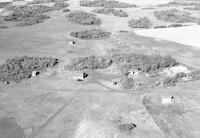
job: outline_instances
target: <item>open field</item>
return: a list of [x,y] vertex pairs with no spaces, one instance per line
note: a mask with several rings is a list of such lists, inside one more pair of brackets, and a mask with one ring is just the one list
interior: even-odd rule
[[[31,2],[17,1],[13,2],[0,13],[0,134],[0,138],[200,138],[200,49],[199,45],[200,27],[197,22],[185,22],[185,16],[199,18],[198,10],[185,8],[192,6],[191,1],[187,0],[178,3],[165,0],[125,0],[116,0],[112,2],[106,1],[103,6],[98,7],[80,5],[80,0],[36,0]],[[155,11],[166,11],[159,14],[155,16]],[[44,15],[49,18],[44,20],[39,17]],[[18,23],[31,24],[21,26]],[[62,9],[68,9],[65,13]],[[122,19],[121,15],[126,15]],[[176,18],[177,22],[173,22]]]

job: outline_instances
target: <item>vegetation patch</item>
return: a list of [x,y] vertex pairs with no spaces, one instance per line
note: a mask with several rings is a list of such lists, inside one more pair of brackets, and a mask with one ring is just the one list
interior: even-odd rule
[[64,9],[61,11],[66,12],[70,12],[70,9]]
[[65,17],[67,17],[69,21],[80,24],[85,25],[99,25],[101,24],[101,20],[97,18],[94,14],[92,14],[82,11],[74,11],[76,12],[71,12]]
[[7,29],[8,27],[9,26],[0,25],[0,29]]
[[92,56],[88,56],[90,57],[85,57],[81,58],[81,57],[73,59],[71,63],[67,68],[71,70],[78,70],[93,69],[91,70],[96,69],[104,69],[108,67],[112,64],[112,60],[109,59],[109,58],[98,56],[100,57]]
[[61,10],[61,9],[71,6],[67,3],[63,2],[57,2],[53,5],[53,9],[56,10]]
[[184,25],[180,24],[172,24],[168,26],[169,28],[172,27],[182,27]]
[[138,19],[133,19],[129,21],[128,22],[129,27],[134,28],[143,28],[147,29],[153,26],[152,25],[152,24],[150,20],[146,17],[141,17]]
[[163,7],[176,6],[187,6],[196,5],[199,3],[197,2],[191,2],[177,1],[171,1],[173,2],[169,2],[165,4],[161,4],[157,6],[159,7]]
[[156,11],[154,12],[154,16],[157,17],[158,20],[161,20],[167,22],[181,23],[192,22],[198,23],[200,22],[200,18],[198,18],[190,16],[190,13],[183,11],[182,11],[175,9],[169,9],[171,10]]
[[181,73],[177,73],[176,75],[172,77],[168,77],[164,79],[162,83],[163,83],[163,86],[175,86],[178,81],[187,76],[188,75],[182,72]]
[[94,9],[93,12],[107,15],[111,15],[111,14],[115,16],[124,17],[128,17],[128,14],[122,10],[118,10],[111,8],[103,8],[101,9]]
[[64,2],[69,0],[35,0],[30,3],[32,4],[38,4],[47,3],[54,2],[52,3],[56,2],[54,3],[59,2]]
[[0,2],[0,8],[3,8],[9,4],[11,2]]
[[21,24],[24,25],[31,25],[35,24],[40,23],[49,18],[51,18],[47,15],[43,14],[44,13],[52,10],[52,8],[47,6],[37,5],[33,5],[35,6],[26,6],[16,7],[12,13],[10,15],[6,16],[5,16],[4,20],[7,21],[22,22]]
[[200,4],[195,4],[197,5],[192,5],[191,7],[191,5],[187,7],[183,8],[185,9],[188,10],[196,10],[200,11]]
[[138,71],[147,73],[155,71],[165,69],[163,68],[175,66],[179,64],[176,60],[169,56],[152,55],[136,54],[117,54],[112,57],[113,62],[117,63],[118,67],[119,65],[122,70],[122,73],[125,74],[130,70],[132,69],[134,70],[138,70]]
[[157,28],[167,28],[167,26],[165,25],[161,25],[153,27],[156,29]]
[[128,89],[134,89],[135,87],[135,80],[134,82],[133,78],[125,78],[122,80],[122,84],[123,88]]
[[6,61],[6,63],[0,66],[0,81],[4,81],[2,82],[9,81],[13,81],[17,82],[23,80],[23,79],[27,79],[31,77],[32,71],[43,71],[48,68],[54,67],[57,63],[58,65],[58,59],[54,58],[46,57],[42,58],[34,57],[29,57],[23,56],[25,57],[19,57],[10,59]]
[[89,1],[81,0],[80,2],[80,6],[89,7],[100,7],[115,8],[125,8],[134,7],[138,7],[134,4],[131,4],[123,2],[120,2],[112,0],[113,1],[107,0],[97,0]]
[[76,37],[82,39],[88,40],[89,39],[105,39],[110,37],[111,33],[109,32],[104,31],[99,29],[90,29],[82,31],[71,32],[71,36]]

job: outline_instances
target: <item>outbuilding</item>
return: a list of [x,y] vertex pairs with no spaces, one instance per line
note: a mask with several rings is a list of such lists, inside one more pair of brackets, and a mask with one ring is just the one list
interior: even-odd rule
[[170,104],[174,102],[175,100],[174,96],[162,96],[162,100],[161,98],[162,102],[161,100],[162,104]]
[[73,79],[77,81],[82,81],[89,76],[88,75],[87,73],[77,73],[77,74],[73,76]]

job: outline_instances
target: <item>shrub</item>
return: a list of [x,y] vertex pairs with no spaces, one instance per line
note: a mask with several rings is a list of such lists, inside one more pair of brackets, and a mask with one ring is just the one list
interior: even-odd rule
[[63,9],[63,12],[70,12],[70,9]]
[[29,3],[34,4],[40,4],[44,3],[57,2],[64,2],[69,0],[33,0],[33,1]]
[[134,78],[125,78],[122,80],[122,84],[123,88],[127,89],[131,89],[135,88],[135,84],[134,86],[135,82],[133,79]]
[[184,25],[180,24],[172,24],[167,27],[182,27]]
[[56,10],[61,10],[61,9],[71,6],[67,3],[63,2],[57,2],[53,5],[53,9]]
[[23,22],[22,24],[32,25],[33,24],[40,23],[49,18],[49,16],[42,14],[44,13],[52,10],[52,8],[47,6],[37,5],[33,5],[35,6],[26,6],[16,7],[14,10],[10,15],[6,16],[5,16],[4,20],[7,21]]
[[19,57],[7,60],[6,63],[0,66],[0,81],[20,81],[24,79],[27,79],[31,77],[32,71],[42,71],[48,68],[53,67],[58,63],[58,59],[45,57],[43,58],[29,57],[23,56],[25,57]]
[[80,6],[89,7],[103,7],[105,0],[99,0],[89,1],[81,0],[80,2]]
[[177,73],[176,75],[172,77],[168,77],[163,80],[163,85],[166,86],[172,86],[176,85],[177,82],[184,77],[188,76],[184,73],[182,71],[181,73]]
[[4,29],[8,28],[8,26],[0,25],[0,29]]
[[90,57],[85,57],[81,58],[81,57],[74,59],[73,59],[71,63],[67,68],[73,70],[78,70],[93,69],[91,70],[96,69],[104,69],[108,67],[112,64],[112,60],[109,59],[105,57],[88,56]]
[[111,34],[110,32],[106,32],[102,30],[96,29],[89,29],[87,30],[81,31],[71,32],[71,36],[76,37],[78,38],[87,40],[88,39],[104,39],[109,38]]
[[69,13],[66,17],[67,17],[69,21],[80,24],[87,25],[99,25],[101,24],[101,20],[94,16],[96,15],[92,14],[82,11],[77,11]]
[[186,7],[183,9],[192,10],[200,10],[200,4],[195,4],[197,5],[193,5],[191,6],[190,4],[190,7]]
[[150,72],[163,69],[167,67],[170,67],[178,65],[179,63],[174,59],[169,56],[150,55],[138,54],[117,54],[112,57],[113,63],[114,61],[117,65],[121,66],[122,72],[122,73],[126,74],[130,69],[136,69],[142,72]]
[[133,19],[129,21],[128,22],[129,27],[134,28],[143,28],[147,29],[151,27],[152,27],[152,23],[150,21],[147,17],[143,17],[138,19]]
[[40,15],[38,15],[33,18],[32,17],[28,18],[22,22],[18,23],[17,26],[25,26],[32,25],[36,24],[41,23],[45,20],[51,18],[49,16],[42,14]]
[[183,11],[182,11],[175,9],[171,9],[169,10],[159,11],[155,11],[154,14],[155,18],[156,16],[158,20],[161,20],[167,22],[181,23],[190,22],[197,22],[197,24],[200,20],[199,18],[193,17],[190,16],[190,13]]
[[120,2],[112,0],[113,1],[107,0],[109,1],[105,1],[104,6],[104,7],[113,8],[123,8],[136,7],[136,5],[135,4],[131,4],[123,2]]
[[94,9],[93,12],[102,14],[109,15],[111,14],[115,16],[124,17],[128,17],[128,14],[122,10],[118,10],[111,8],[103,8],[101,9]]
[[0,8],[3,8],[7,6],[10,2],[0,2]]
[[165,25],[162,25],[158,26],[153,27],[155,28],[167,28],[167,26]]
[[123,8],[136,7],[136,6],[135,4],[131,4],[123,2],[120,2],[112,0],[113,1],[107,0],[99,0],[87,1],[81,0],[80,2],[80,6],[91,7],[100,7],[115,8]]

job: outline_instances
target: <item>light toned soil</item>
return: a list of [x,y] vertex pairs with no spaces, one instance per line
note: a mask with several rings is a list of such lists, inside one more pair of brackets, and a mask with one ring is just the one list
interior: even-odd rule
[[[26,27],[14,27],[13,23],[8,23],[9,29],[0,29],[0,64],[4,63],[7,58],[24,55],[31,56],[52,56],[60,59],[63,61],[55,68],[47,71],[39,76],[17,83],[4,84],[0,82],[0,119],[8,118],[14,121],[11,126],[18,132],[22,130],[26,138],[124,138],[148,138],[166,138],[164,137],[176,138],[181,137],[196,138],[200,138],[200,81],[181,83],[174,87],[163,87],[141,91],[133,91],[125,90],[118,86],[114,87],[111,84],[113,80],[118,79],[120,75],[117,69],[113,67],[104,70],[88,71],[89,76],[84,82],[79,82],[72,79],[75,72],[71,71],[67,71],[63,68],[72,58],[93,55],[109,55],[111,50],[127,53],[134,52],[164,54],[168,54],[175,58],[180,62],[200,70],[200,48],[188,46],[173,42],[136,35],[128,26],[126,21],[133,17],[147,15],[154,11],[146,10],[139,12],[139,8],[128,8],[124,10],[130,14],[130,17],[124,18],[102,15],[97,15],[102,21],[102,25],[98,27],[78,25],[67,21],[65,14],[61,11],[54,11],[49,13],[51,18],[43,23]],[[110,39],[100,40],[82,40],[73,38],[69,34],[73,31],[78,31],[93,28],[99,28],[113,33]],[[125,123],[134,123],[138,126],[130,132],[123,132],[118,129],[118,125]],[[169,106],[160,104],[162,95],[171,95],[175,97],[175,103]],[[70,10],[83,10],[89,13],[93,8],[79,7],[77,1],[68,1]],[[68,39],[72,39],[78,42],[74,45],[68,45]],[[0,132],[7,132],[10,127],[6,129],[0,126]],[[145,97],[150,97],[151,102],[144,103]],[[118,32],[121,30],[126,30],[132,32]],[[15,134],[15,130],[8,133]],[[152,20],[158,23],[160,21]]]

